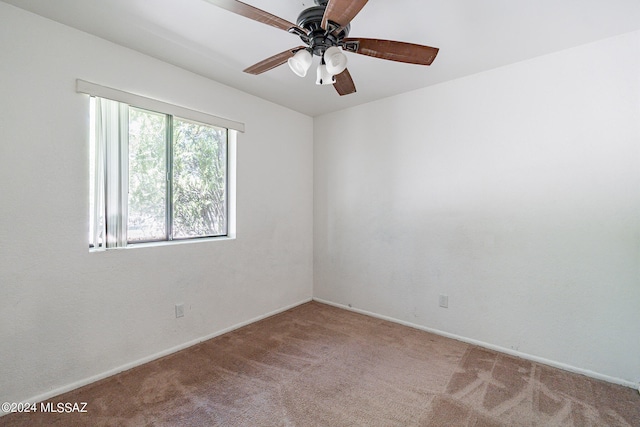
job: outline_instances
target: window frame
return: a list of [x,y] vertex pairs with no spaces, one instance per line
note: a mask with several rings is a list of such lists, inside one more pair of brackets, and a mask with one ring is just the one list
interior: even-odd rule
[[[244,132],[244,124],[160,101],[121,91],[81,80],[77,80],[77,92],[118,102],[127,106],[127,119],[129,107],[162,115],[166,124],[165,135],[165,158],[167,182],[165,206],[165,231],[163,239],[158,239],[130,241],[127,233],[126,242],[115,247],[108,247],[107,242],[103,241],[99,246],[93,246],[90,237],[90,252],[138,247],[218,240],[234,239],[236,234],[235,221],[236,153],[237,132]],[[224,185],[226,234],[206,235],[184,237],[174,237],[174,211],[175,204],[173,199],[174,123],[176,119],[190,122],[197,125],[212,126],[226,131],[225,150],[225,180]],[[122,212],[128,208],[119,204],[118,209],[120,220],[126,220],[127,214]],[[128,222],[122,226],[126,234],[128,228]],[[126,172],[118,171],[120,177]],[[130,173],[127,166],[126,175]]]
[[[164,158],[166,182],[165,195],[165,228],[163,238],[131,241],[128,234],[129,223],[125,224],[127,238],[126,242],[126,246],[147,243],[169,242],[183,240],[222,238],[228,237],[229,233],[228,219],[229,217],[229,205],[228,201],[229,191],[229,181],[228,177],[229,161],[229,129],[204,123],[170,114],[145,109],[132,105],[127,105],[127,112],[132,108],[143,112],[147,112],[163,116],[165,129],[164,144],[165,154]],[[185,121],[195,125],[206,126],[224,130],[225,135],[224,142],[224,154],[225,160],[224,165],[225,185],[224,183],[225,206],[225,234],[214,234],[185,237],[176,237],[174,232],[175,228],[174,220],[176,203],[174,198],[175,188],[174,172],[175,150],[175,120]],[[130,182],[131,172],[130,167],[127,166],[129,186]],[[127,220],[129,215],[127,211]]]

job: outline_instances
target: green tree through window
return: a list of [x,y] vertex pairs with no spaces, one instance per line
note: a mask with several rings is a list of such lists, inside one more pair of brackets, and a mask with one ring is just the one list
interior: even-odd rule
[[173,207],[173,220],[174,237],[179,238],[226,234],[226,219],[227,215],[226,196],[227,189],[226,168],[227,163],[226,130],[179,119],[174,119],[173,126]]
[[127,240],[130,242],[141,241],[162,240],[166,238],[167,172],[167,119],[165,115],[134,108],[129,108],[129,131],[128,216],[128,225]]

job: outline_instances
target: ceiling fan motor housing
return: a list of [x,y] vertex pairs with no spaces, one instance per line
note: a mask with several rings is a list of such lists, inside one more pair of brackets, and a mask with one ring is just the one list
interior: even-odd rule
[[313,54],[322,57],[325,51],[332,46],[338,46],[344,38],[348,36],[350,29],[350,24],[340,30],[337,34],[330,30],[323,29],[321,25],[325,10],[327,1],[315,0],[316,4],[325,4],[306,9],[299,14],[297,21],[297,25],[302,28],[308,31],[307,35],[300,35],[303,42],[308,45]]

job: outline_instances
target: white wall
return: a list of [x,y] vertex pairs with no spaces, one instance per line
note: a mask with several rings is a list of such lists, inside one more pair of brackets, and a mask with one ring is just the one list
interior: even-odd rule
[[[0,401],[17,401],[54,393],[110,371],[311,298],[312,290],[312,167],[313,119],[229,88],[167,64],[31,14],[0,2],[0,293]],[[237,240],[88,253],[88,97],[74,92],[77,78],[151,97],[246,123],[246,133],[239,135],[237,173]],[[175,319],[174,303],[185,303],[185,318]]]
[[[355,308],[569,367],[626,384],[640,383],[640,82],[640,32],[636,32],[316,118],[314,144],[314,297]],[[438,294],[449,295],[449,309],[438,308]]]

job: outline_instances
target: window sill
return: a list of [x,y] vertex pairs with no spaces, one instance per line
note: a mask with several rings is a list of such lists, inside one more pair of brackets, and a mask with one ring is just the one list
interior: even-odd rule
[[197,244],[202,243],[235,240],[236,236],[222,236],[220,237],[207,237],[191,239],[184,239],[168,241],[146,242],[129,244],[125,247],[105,248],[90,248],[89,253],[98,253],[116,250],[123,250],[144,248],[155,247],[172,246],[190,244]]

